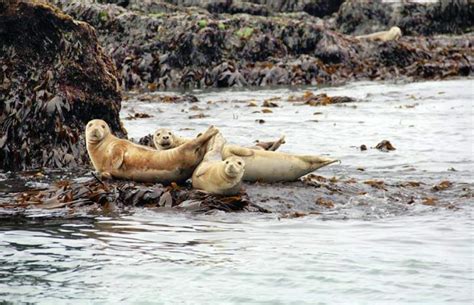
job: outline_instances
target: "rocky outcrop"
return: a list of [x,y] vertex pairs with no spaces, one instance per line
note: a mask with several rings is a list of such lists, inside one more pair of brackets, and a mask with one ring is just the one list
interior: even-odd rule
[[120,85],[114,65],[98,44],[95,30],[88,24],[76,21],[57,9],[43,3],[35,1],[21,2],[11,1],[0,8],[0,170],[20,170],[41,167],[72,167],[88,163],[83,134],[85,125],[90,119],[101,118],[107,121],[115,133],[124,136],[124,131],[120,126],[119,115],[121,99]]
[[268,16],[277,13],[300,12],[305,12],[312,16],[321,17],[331,15],[337,11],[344,0],[251,0],[247,1],[243,0],[165,0],[161,1],[153,0],[99,0],[100,3],[109,3],[118,5],[130,9],[140,10],[149,13],[155,13],[177,11],[186,7],[197,7],[206,10],[210,13],[217,14],[225,13],[230,14],[236,14],[243,13],[253,15]]
[[469,0],[442,0],[432,3],[408,2],[382,2],[376,1],[368,5],[366,2],[354,0],[348,0],[343,3],[338,12],[336,18],[336,29],[344,33],[357,35],[386,30],[392,26],[399,26],[405,35],[461,34],[474,31],[474,2]]
[[[200,8],[180,8],[174,11],[155,13],[131,10],[119,6],[98,4],[93,2],[75,2],[56,0],[67,13],[94,26],[98,31],[101,44],[105,46],[122,76],[122,89],[157,90],[180,87],[189,88],[319,84],[335,84],[347,81],[366,79],[373,80],[401,78],[418,79],[439,79],[451,76],[469,75],[472,70],[472,53],[468,45],[472,45],[473,36],[466,37],[464,42],[453,39],[434,37],[404,37],[401,41],[383,42],[363,42],[329,29],[325,23],[317,17],[283,14],[264,17],[245,14],[212,14]],[[387,13],[387,20],[392,15]]]

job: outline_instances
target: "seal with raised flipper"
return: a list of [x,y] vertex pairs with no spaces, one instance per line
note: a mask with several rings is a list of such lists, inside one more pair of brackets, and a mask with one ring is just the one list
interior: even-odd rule
[[397,40],[402,37],[402,32],[400,28],[396,26],[394,26],[387,31],[383,31],[370,34],[366,35],[356,36],[357,39],[378,40],[382,41],[386,41]]
[[327,157],[308,155],[294,155],[285,153],[270,151],[250,149],[234,145],[224,145],[222,152],[222,158],[226,159],[232,156],[241,157],[245,163],[245,170],[243,178],[244,181],[276,182],[293,181],[317,169],[339,161]]
[[218,131],[215,127],[211,126],[200,136],[174,149],[162,151],[157,151],[148,147],[136,144],[124,139],[119,139],[112,134],[108,125],[105,121],[96,119],[90,121],[86,126],[86,145],[89,156],[96,171],[100,173],[102,177],[112,178],[128,179],[141,182],[157,182],[161,183],[182,182],[191,177],[194,170],[202,160],[204,156],[208,142]]
[[208,150],[202,161],[193,173],[192,180],[192,184],[194,188],[199,189],[212,194],[225,195],[237,195],[240,191],[242,178],[244,174],[244,162],[242,158],[234,156],[230,156],[223,161],[221,153],[223,147],[226,142],[223,136],[219,133],[209,141]]

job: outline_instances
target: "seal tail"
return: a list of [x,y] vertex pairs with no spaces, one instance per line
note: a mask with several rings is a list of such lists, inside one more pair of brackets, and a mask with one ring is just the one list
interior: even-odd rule
[[301,156],[301,159],[306,162],[310,163],[311,165],[312,170],[315,170],[328,165],[338,162],[340,162],[340,160],[328,158],[329,157],[317,156]]

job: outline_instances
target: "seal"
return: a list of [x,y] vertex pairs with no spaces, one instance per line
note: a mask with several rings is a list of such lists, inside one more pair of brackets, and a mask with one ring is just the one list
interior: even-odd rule
[[151,148],[136,144],[124,139],[120,139],[112,134],[109,127],[105,121],[96,119],[90,121],[86,126],[86,145],[89,156],[96,171],[100,173],[102,177],[111,178],[128,179],[141,182],[157,182],[161,183],[182,182],[191,177],[194,170],[202,160],[204,156],[208,142],[219,131],[213,126],[209,127],[202,135],[182,145],[177,148],[163,151],[157,151]]
[[242,158],[234,156],[231,156],[222,161],[222,157],[221,152],[223,147],[226,142],[222,135],[219,133],[209,142],[207,152],[204,157],[203,160],[193,173],[192,180],[192,184],[194,188],[199,189],[212,194],[225,195],[237,195],[240,191],[242,178],[244,174],[244,168],[245,164]]
[[222,150],[222,157],[225,159],[234,156],[241,157],[245,163],[245,170],[243,178],[244,181],[277,182],[294,181],[303,176],[317,169],[339,161],[327,157],[308,155],[295,155],[279,152],[249,149],[234,145],[225,145]]
[[[153,135],[153,142],[156,149],[160,151],[175,148],[186,143],[192,139],[188,138],[184,138],[177,135],[169,129],[163,128],[159,128]],[[278,140],[274,141],[266,142],[261,142],[257,140],[255,146],[250,147],[253,149],[276,151],[281,145],[285,143],[285,136],[281,136]]]
[[156,130],[153,136],[153,142],[155,146],[156,149],[160,151],[175,148],[188,142],[192,140],[191,139],[185,138],[180,137],[174,133],[169,129],[163,128]]
[[388,31],[383,31],[370,34],[366,35],[356,36],[357,40],[358,39],[377,40],[384,41],[398,40],[402,36],[402,32],[400,28],[396,26],[394,26]]

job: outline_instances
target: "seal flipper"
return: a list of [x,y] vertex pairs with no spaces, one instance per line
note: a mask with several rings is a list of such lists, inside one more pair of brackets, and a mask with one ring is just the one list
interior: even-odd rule
[[100,172],[100,178],[106,180],[111,180],[112,178],[112,174],[111,176],[110,172]]
[[124,154],[125,152],[123,148],[116,146],[114,146],[111,151],[111,156],[112,154],[111,161],[111,165],[113,169],[118,169],[122,166],[124,159]]
[[225,145],[223,149],[224,152],[224,150],[227,152],[223,153],[223,159],[225,154],[226,157],[230,154],[241,157],[249,157],[254,155],[254,151],[251,149],[233,145]]
[[278,140],[274,142],[268,150],[269,151],[276,151],[281,145],[286,143],[285,139],[285,135],[282,135]]
[[204,175],[208,170],[209,168],[209,166],[199,166],[196,170],[195,174],[192,176],[195,178],[197,178]]
[[302,160],[311,164],[311,168],[314,170],[318,169],[325,166],[329,165],[336,162],[340,162],[340,160],[334,159],[329,158],[320,156],[314,156],[308,155],[310,156],[300,156],[301,160]]

